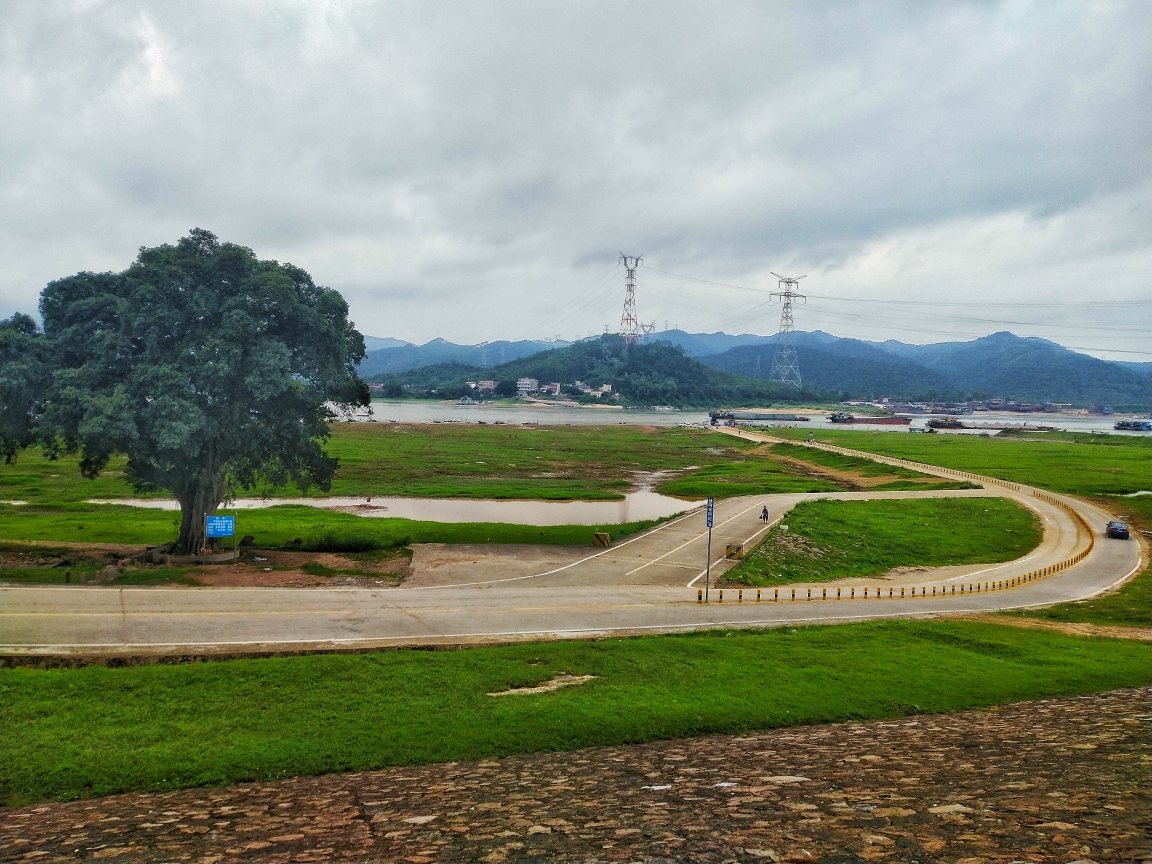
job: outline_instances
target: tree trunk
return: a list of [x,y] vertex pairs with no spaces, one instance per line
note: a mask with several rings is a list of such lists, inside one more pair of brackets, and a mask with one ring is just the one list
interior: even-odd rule
[[185,488],[174,491],[181,507],[181,524],[177,547],[182,554],[198,554],[208,549],[208,539],[206,535],[206,517],[215,513],[224,497],[226,489],[225,473],[223,469],[206,468]]

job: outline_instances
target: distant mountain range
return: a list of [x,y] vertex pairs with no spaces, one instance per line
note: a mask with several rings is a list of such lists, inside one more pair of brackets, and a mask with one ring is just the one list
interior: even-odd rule
[[569,342],[517,341],[501,341],[476,345],[459,345],[443,339],[435,339],[421,346],[395,339],[365,336],[367,354],[358,371],[362,378],[402,372],[421,367],[444,363],[461,363],[478,367],[495,366],[540,352],[568,346]]
[[[912,345],[893,340],[878,342],[841,338],[817,331],[795,333],[797,356],[806,391],[836,398],[887,396],[911,400],[956,400],[999,397],[1031,402],[1065,402],[1081,407],[1107,403],[1119,410],[1147,411],[1152,397],[1152,364],[1104,361],[1065,348],[1047,340],[1003,332],[971,341]],[[379,380],[402,377],[410,382],[454,379],[468,374],[498,379],[501,374],[567,381],[566,375],[598,384],[596,369],[586,368],[588,351],[571,352],[571,348],[589,343],[602,344],[599,338],[575,343],[526,341],[493,343],[483,346],[463,346],[438,339],[421,346],[366,336],[366,343],[391,343],[370,351],[359,369],[363,378]],[[644,337],[648,346],[663,343],[678,347],[683,356],[741,378],[767,383],[778,336],[702,334],[673,330]],[[660,366],[682,378],[694,404],[701,400],[704,380],[695,369],[683,368],[661,353]],[[453,371],[443,367],[437,375],[399,375],[437,364],[455,364]],[[723,389],[732,397],[739,388],[734,379],[725,378]],[[750,387],[744,395],[760,392],[758,387]]]
[[[1036,403],[1063,402],[1082,407],[1105,403],[1123,409],[1147,410],[1152,393],[1152,364],[1122,363],[1100,360],[1065,348],[1047,340],[1002,332],[968,342],[911,345],[892,340],[880,343],[840,338],[818,332],[795,334],[797,357],[804,383],[817,388],[870,397],[883,395],[912,400],[938,400],[1000,397]],[[776,337],[758,346],[737,346],[722,353],[702,358],[702,362],[723,370],[759,379],[769,378]]]

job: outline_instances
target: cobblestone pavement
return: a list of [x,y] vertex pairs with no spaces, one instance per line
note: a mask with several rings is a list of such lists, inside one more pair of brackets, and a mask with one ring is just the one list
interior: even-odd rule
[[465,763],[442,764],[158,794],[133,794],[5,811],[0,852],[4,861],[159,861],[234,862],[404,861],[417,864],[441,861],[507,862],[528,859],[575,861],[964,861],[1150,861],[1150,710],[1148,690],[1140,689],[1014,705],[992,710],[780,730],[738,737],[720,736]]

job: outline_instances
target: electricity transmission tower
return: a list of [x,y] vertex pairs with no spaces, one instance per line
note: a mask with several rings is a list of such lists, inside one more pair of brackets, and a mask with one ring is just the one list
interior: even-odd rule
[[807,297],[797,292],[798,283],[804,276],[794,278],[781,276],[772,272],[779,280],[779,291],[771,293],[770,297],[781,301],[783,305],[780,326],[774,359],[769,377],[769,381],[779,381],[799,388],[802,383],[793,337],[793,303],[804,303]]
[[626,269],[625,296],[620,333],[624,338],[626,347],[632,344],[640,342],[642,336],[653,332],[656,324],[646,325],[639,322],[636,312],[635,287],[635,276],[637,268],[642,265],[642,257],[628,256],[621,253],[621,260]]

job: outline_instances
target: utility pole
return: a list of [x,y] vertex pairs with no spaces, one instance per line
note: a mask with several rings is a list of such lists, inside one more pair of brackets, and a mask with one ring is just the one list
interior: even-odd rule
[[779,299],[783,305],[777,344],[769,381],[779,381],[799,388],[802,383],[794,342],[793,329],[793,304],[803,304],[807,298],[797,291],[798,283],[804,276],[794,278],[781,276],[773,272],[779,281],[779,291],[771,293],[771,299]]

